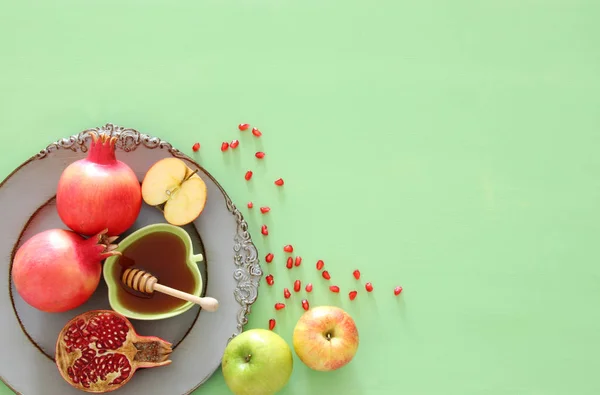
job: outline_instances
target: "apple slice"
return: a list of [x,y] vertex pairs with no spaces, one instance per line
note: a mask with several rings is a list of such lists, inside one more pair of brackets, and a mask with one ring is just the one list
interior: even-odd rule
[[158,207],[162,210],[166,220],[171,224],[180,226],[190,223],[200,215],[205,206],[207,195],[207,189],[204,181],[181,160],[177,158],[165,158],[152,165],[146,174],[142,183],[142,197],[147,204]]
[[184,225],[191,222],[200,215],[205,206],[207,193],[205,183],[198,175],[194,174],[188,179],[182,183],[180,187],[173,192],[164,207],[164,215],[166,220],[173,225]]
[[155,206],[165,203],[169,198],[170,192],[179,186],[188,174],[188,168],[184,162],[176,158],[165,158],[153,164],[147,172],[142,183],[142,196],[144,200],[148,205]]

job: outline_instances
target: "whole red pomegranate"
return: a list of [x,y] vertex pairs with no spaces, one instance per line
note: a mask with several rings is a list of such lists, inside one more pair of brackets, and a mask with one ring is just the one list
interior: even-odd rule
[[77,389],[93,393],[103,393],[117,390],[130,381],[137,369],[157,367],[170,364],[169,356],[172,351],[172,344],[162,339],[152,336],[139,336],[135,331],[130,321],[125,317],[111,310],[96,310],[87,312],[75,317],[65,325],[58,337],[55,354],[55,361],[59,371],[64,380]]
[[[98,286],[101,275],[101,261],[106,258],[121,253],[113,250],[118,246],[111,244],[117,237],[104,237],[104,231],[91,238],[87,239],[69,230],[59,229],[51,229],[39,233],[30,238],[18,249],[14,257],[11,274],[17,292],[29,305],[46,312],[64,312],[79,306],[88,300]],[[100,244],[104,240],[109,244]]]
[[96,234],[104,229],[108,229],[107,235],[112,236],[121,234],[134,224],[141,209],[142,202],[141,185],[134,171],[126,164],[116,159],[115,146],[117,139],[106,134],[99,135],[92,131],[91,136],[92,140],[87,157],[71,163],[62,173],[58,183],[56,197],[57,211],[61,219],[69,228],[82,235],[91,236]]

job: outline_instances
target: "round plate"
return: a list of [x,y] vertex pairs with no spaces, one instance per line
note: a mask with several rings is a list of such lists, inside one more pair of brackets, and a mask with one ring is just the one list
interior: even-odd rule
[[[177,157],[187,162],[192,170],[199,169],[198,173],[206,183],[208,192],[206,207],[198,219],[184,227],[192,237],[195,252],[204,254],[205,260],[200,266],[205,286],[202,294],[218,298],[220,305],[218,312],[203,312],[198,306],[179,316],[159,321],[130,320],[140,335],[155,335],[173,343],[172,363],[164,367],[138,370],[132,380],[118,391],[122,395],[152,393],[189,394],[210,377],[219,366],[225,347],[230,339],[242,332],[252,305],[256,300],[262,272],[256,250],[243,217],[222,188],[213,177],[190,158],[163,140],[129,129],[108,124],[100,128],[90,129],[51,144],[13,171],[0,185],[0,206],[5,209],[0,224],[0,251],[4,275],[0,276],[0,285],[5,291],[0,293],[0,312],[2,319],[0,330],[0,379],[14,391],[26,395],[79,395],[84,393],[73,388],[61,378],[54,362],[54,349],[59,331],[72,317],[85,311],[97,309],[110,309],[107,288],[103,279],[93,297],[79,308],[63,313],[43,313],[26,304],[14,289],[10,274],[13,255],[22,243],[40,231],[52,228],[68,229],[59,219],[55,205],[56,186],[63,169],[71,163],[86,156],[90,140],[89,133],[93,131],[118,136],[116,157],[130,166],[141,181],[151,164],[165,157]],[[144,204],[137,222],[123,237],[145,225],[165,221],[159,211]]]

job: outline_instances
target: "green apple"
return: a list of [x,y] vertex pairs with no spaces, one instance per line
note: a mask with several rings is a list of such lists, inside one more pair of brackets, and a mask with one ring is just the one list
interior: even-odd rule
[[285,340],[275,332],[264,329],[250,329],[234,337],[226,347],[222,360],[222,371],[226,384],[235,395],[272,395],[281,390],[288,383],[293,367],[293,358],[291,349]]

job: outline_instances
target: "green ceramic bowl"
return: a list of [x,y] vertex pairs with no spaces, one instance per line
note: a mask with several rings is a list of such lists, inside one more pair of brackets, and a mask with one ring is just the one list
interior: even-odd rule
[[[202,278],[197,263],[203,261],[203,254],[193,254],[192,240],[186,231],[180,227],[164,223],[158,223],[143,227],[132,233],[120,242],[119,241],[117,250],[122,252],[133,243],[143,237],[156,232],[168,232],[177,236],[182,240],[185,246],[187,254],[187,258],[186,262],[195,280],[196,287],[192,293],[197,296],[201,296],[203,285]],[[121,279],[114,275],[114,265],[118,265],[119,256],[111,256],[105,262],[103,268],[103,276],[108,288],[109,302],[113,310],[129,318],[141,320],[157,320],[169,318],[183,313],[193,307],[194,303],[188,302],[170,311],[158,313],[151,313],[134,311],[123,306],[118,299],[117,293],[117,289],[121,287]]]

